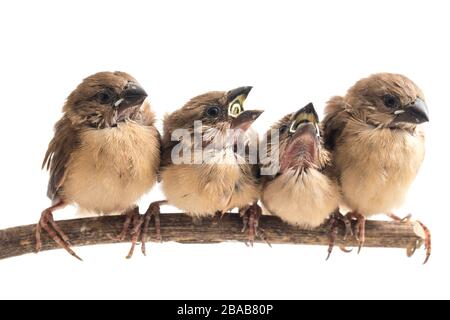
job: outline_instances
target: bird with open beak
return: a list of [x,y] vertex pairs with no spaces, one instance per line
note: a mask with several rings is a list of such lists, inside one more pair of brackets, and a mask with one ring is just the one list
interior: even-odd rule
[[[261,197],[262,204],[268,212],[279,217],[288,224],[310,229],[320,226],[338,209],[340,197],[339,187],[336,180],[330,176],[328,170],[331,163],[330,153],[324,147],[320,137],[319,119],[312,102],[296,112],[286,115],[269,130],[263,138],[264,156],[261,161],[263,186]],[[267,175],[264,174],[264,169],[269,170]],[[273,138],[277,135],[278,139]]]
[[[55,134],[48,147],[43,164],[50,172],[47,196],[52,200],[52,206],[44,210],[36,229],[36,251],[41,249],[41,234],[42,228],[62,247],[75,257],[79,258],[70,247],[69,239],[53,219],[53,212],[70,204],[76,204],[84,211],[100,214],[125,213],[129,216],[139,215],[136,203],[140,197],[150,190],[155,183],[160,161],[160,136],[154,125],[154,115],[146,100],[147,94],[134,78],[124,72],[100,72],[85,79],[69,96],[63,108],[62,118],[55,124]],[[143,219],[137,219],[133,240],[133,249],[139,232],[137,230]]]
[[[164,120],[162,163],[161,171],[162,189],[167,201],[158,202],[153,211],[159,211],[158,205],[167,203],[175,206],[195,218],[213,216],[218,213],[225,213],[232,208],[238,208],[243,212],[251,212],[258,211],[253,204],[257,202],[260,190],[258,176],[257,151],[255,151],[253,164],[250,160],[249,146],[253,140],[257,140],[257,136],[250,128],[251,124],[261,115],[262,111],[256,110],[244,110],[243,105],[252,87],[241,87],[227,92],[217,91],[206,93],[193,98],[180,109],[166,116]],[[198,132],[202,136],[196,141],[195,136]],[[177,159],[180,153],[185,160]],[[252,133],[255,137],[252,141]],[[254,230],[252,226],[248,229]]]
[[[429,120],[428,112],[423,93],[415,83],[403,75],[386,73],[380,73],[361,80],[348,90],[344,97],[334,97],[329,101],[325,111],[326,116],[323,122],[324,140],[334,159],[334,173],[340,183],[343,197],[342,204],[351,211],[349,217],[357,220],[358,230],[357,234],[361,247],[364,242],[365,218],[381,213],[389,214],[403,203],[408,190],[415,178],[424,158],[424,132],[420,125]],[[427,250],[426,262],[431,252],[431,241],[429,231],[423,225],[426,235],[425,243]]]

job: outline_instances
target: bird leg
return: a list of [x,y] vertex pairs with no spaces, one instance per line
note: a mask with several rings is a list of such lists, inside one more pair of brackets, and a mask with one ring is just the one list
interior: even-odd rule
[[[139,206],[135,206],[124,212],[125,218],[121,232],[118,236],[114,237],[109,237],[115,241],[124,241],[129,232],[131,236],[131,247],[128,254],[125,258],[130,259],[134,252],[135,247],[141,233],[141,228],[143,223],[143,219],[139,212]],[[131,231],[129,231],[131,224],[132,227]]]
[[115,237],[110,237],[114,240],[117,241],[124,241],[128,233],[129,228],[134,219],[135,219],[136,215],[139,215],[139,210],[138,206],[135,206],[131,208],[124,212],[124,214],[126,218],[124,223],[123,224],[122,230],[120,234],[119,235]]
[[252,205],[239,209],[239,213],[243,220],[243,227],[242,232],[245,232],[247,229],[247,241],[245,242],[247,246],[253,246],[254,241],[255,237],[259,237],[264,241],[270,246],[271,246],[270,242],[266,238],[264,230],[261,228],[259,228],[259,219],[262,215],[262,210],[260,206],[255,201]]
[[231,213],[225,210],[223,211],[217,211],[214,216],[214,219],[218,221],[217,222],[221,223],[225,217],[229,215]]
[[357,212],[348,212],[346,216],[349,220],[356,219],[357,222],[355,227],[357,231],[355,234],[356,238],[359,243],[358,250],[358,254],[359,254],[364,244],[365,240],[365,222],[366,220],[364,216]]
[[388,217],[397,222],[410,222],[412,217],[411,213],[406,216],[402,218],[401,218],[396,215],[392,213],[387,214]]
[[[142,226],[144,222],[144,218],[139,213],[139,208],[136,206],[133,210],[129,215],[130,217],[131,215],[131,222],[132,222],[133,226],[130,233],[131,237],[131,247],[127,256],[126,255],[126,259],[130,259],[133,255],[135,247],[141,234],[142,230]],[[131,223],[130,222],[129,221],[128,226],[128,228]],[[127,222],[126,220],[125,225]]]
[[42,229],[44,229],[49,235],[58,245],[66,250],[70,254],[82,262],[82,260],[70,247],[69,238],[55,222],[53,216],[53,212],[66,206],[65,201],[60,201],[48,208],[43,211],[40,219],[36,226],[35,236],[36,238],[36,253],[40,252],[42,246],[41,237]]
[[130,232],[131,238],[131,247],[128,254],[125,258],[129,259],[133,256],[135,247],[140,238],[141,240],[141,250],[144,255],[146,255],[146,243],[149,225],[153,216],[155,219],[155,227],[157,235],[157,239],[161,241],[160,224],[160,219],[159,215],[160,211],[160,205],[168,203],[165,201],[159,201],[157,202],[151,203],[145,214],[141,215],[139,212],[139,207],[135,206],[125,212],[126,218],[121,233],[117,237],[111,238],[117,241],[124,241],[129,231],[131,224],[132,228]]
[[[338,232],[338,226],[339,222],[344,223],[345,227],[345,232],[343,240],[345,241],[349,235],[352,236],[353,232],[351,228],[351,221],[345,216],[340,213],[338,208],[331,216],[328,223],[330,226],[328,236],[329,234],[329,239],[328,254],[326,260],[329,260],[334,247],[335,242]],[[352,251],[341,245],[339,248],[343,251],[348,253]]]
[[432,248],[431,243],[431,233],[429,229],[420,221],[416,221],[421,227],[423,229],[424,237],[424,244],[426,252],[426,257],[423,264],[426,264],[428,261],[431,255]]
[[212,221],[213,225],[217,225],[221,227],[222,227],[222,223],[224,218],[230,213],[226,211],[216,211],[212,219]]
[[[424,236],[424,244],[426,252],[426,256],[425,260],[423,264],[427,263],[431,255],[432,248],[431,243],[431,233],[429,229],[420,221],[416,221],[416,222],[422,229]],[[411,221],[412,215],[410,214],[403,218],[401,218],[392,213],[388,213],[387,216],[391,218],[392,220],[403,223],[410,223]],[[421,244],[420,242],[418,245],[418,241],[415,241],[407,247],[407,253],[408,257],[411,257],[415,252],[418,246],[419,248]]]
[[222,216],[222,211],[216,211],[214,214],[214,215],[212,219],[213,224],[218,225],[216,224],[220,224]]
[[156,236],[157,240],[161,242],[162,240],[160,228],[160,209],[161,205],[165,205],[168,204],[168,201],[164,200],[163,201],[159,201],[151,203],[149,207],[144,216],[144,223],[141,240],[142,244],[141,246],[141,250],[144,256],[146,255],[146,244],[149,225],[153,216],[155,220],[155,226]]
[[[247,206],[245,207],[239,208],[239,214],[243,221],[243,227],[241,231],[243,233],[247,230],[249,223],[249,218],[248,211],[250,207],[251,206]],[[250,232],[249,230],[248,238],[251,238]],[[248,245],[247,241],[246,240],[246,245]]]

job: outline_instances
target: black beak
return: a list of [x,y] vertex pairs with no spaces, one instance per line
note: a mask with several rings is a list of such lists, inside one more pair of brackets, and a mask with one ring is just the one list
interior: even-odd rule
[[309,104],[297,111],[291,118],[292,119],[291,124],[289,130],[291,134],[293,133],[298,134],[299,131],[303,131],[305,127],[309,127],[308,131],[314,131],[315,135],[319,135],[318,128],[317,126],[319,122],[319,118],[317,113],[312,103]]
[[244,101],[252,89],[252,87],[250,86],[243,86],[245,87],[241,87],[228,91],[227,96],[227,102],[229,103],[236,99],[237,97],[242,96],[243,96]]
[[317,113],[314,107],[313,103],[310,103],[304,107],[300,109],[293,115],[293,119],[298,119],[302,118],[307,120],[310,122],[318,123],[319,122],[319,118]]
[[136,106],[141,105],[148,95],[142,87],[137,84],[133,82],[129,82],[125,87],[121,94],[119,99],[115,102],[114,107],[119,109],[119,113],[120,112],[128,108]]
[[248,111],[244,111],[231,121],[231,129],[240,129],[246,131],[251,125],[263,112],[262,110],[246,110]]
[[393,122],[405,122],[415,124],[420,124],[429,121],[428,110],[427,106],[425,102],[418,97],[414,102],[400,110],[397,110],[397,115]]

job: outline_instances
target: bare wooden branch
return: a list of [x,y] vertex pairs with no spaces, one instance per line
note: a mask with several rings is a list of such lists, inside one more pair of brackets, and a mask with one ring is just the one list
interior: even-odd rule
[[[164,242],[171,241],[182,243],[217,243],[229,241],[246,241],[246,234],[242,232],[242,219],[236,214],[229,214],[220,221],[216,219],[205,219],[194,223],[189,216],[182,214],[161,214],[161,231]],[[119,234],[122,229],[125,216],[105,216],[103,217],[89,218],[59,221],[59,225],[69,237],[73,246],[82,246],[115,243],[112,237]],[[270,216],[263,216],[260,221],[260,226],[265,232],[267,239],[273,244],[291,244],[328,245],[328,227],[324,226],[313,230],[303,230],[286,224],[276,217]],[[379,221],[367,221],[365,247],[403,248],[420,239],[415,233],[412,223],[389,222]],[[35,246],[35,239],[34,235],[35,225],[29,225],[0,230],[0,259],[23,255],[34,252]],[[42,250],[49,250],[58,249],[58,245],[53,242],[43,231],[42,240]],[[343,243],[342,238],[344,232],[341,228],[335,244],[344,244],[348,246],[357,246],[356,240],[351,239]],[[150,241],[155,241],[154,226],[149,226]]]

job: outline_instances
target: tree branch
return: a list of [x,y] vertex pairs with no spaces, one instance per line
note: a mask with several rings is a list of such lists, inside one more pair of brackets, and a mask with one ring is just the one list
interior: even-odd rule
[[[242,219],[236,214],[229,214],[220,221],[212,219],[205,219],[194,223],[189,216],[182,214],[161,214],[161,230],[163,241],[173,241],[181,243],[218,243],[228,241],[246,241],[246,234],[241,232],[242,226]],[[104,217],[89,218],[59,221],[58,224],[70,238],[73,246],[81,246],[116,243],[111,237],[119,234],[123,226],[125,216],[102,216]],[[260,220],[260,226],[271,244],[291,244],[328,245],[328,227],[324,226],[313,230],[303,230],[286,224],[276,217],[270,216],[263,216]],[[407,223],[376,221],[367,221],[365,247],[403,248],[420,239],[415,233],[412,223]],[[0,259],[18,256],[34,252],[35,248],[35,225],[27,225],[0,230]],[[42,238],[42,250],[48,250],[59,249],[58,245],[43,231]],[[344,244],[348,246],[357,246],[356,240],[350,239],[344,243],[341,236],[345,231],[341,228],[336,241],[337,245]],[[149,231],[150,237],[149,241],[155,241],[155,233],[154,226],[151,226]]]

